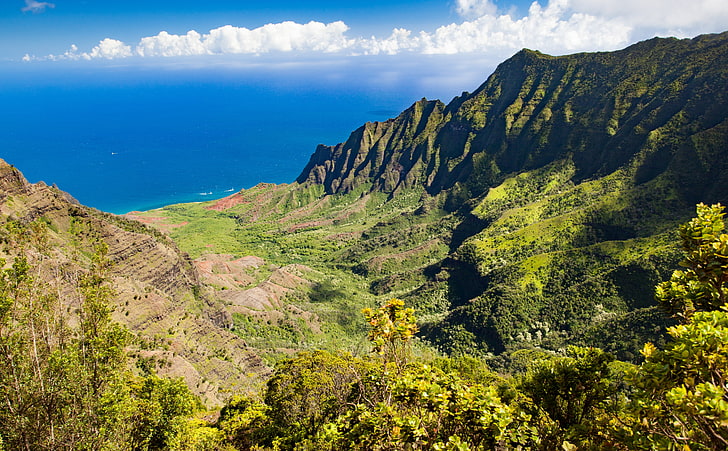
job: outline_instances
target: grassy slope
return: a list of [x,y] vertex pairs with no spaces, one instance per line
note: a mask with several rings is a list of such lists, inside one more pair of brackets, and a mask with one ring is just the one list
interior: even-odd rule
[[314,285],[298,291],[289,301],[324,318],[325,334],[302,332],[295,346],[356,347],[356,343],[341,338],[354,335],[361,326],[355,310],[391,296],[402,297],[417,308],[426,339],[449,352],[497,353],[536,346],[555,350],[574,342],[603,346],[626,358],[635,358],[635,344],[658,337],[663,318],[655,311],[651,288],[677,265],[674,229],[693,214],[695,202],[728,201],[726,79],[725,34],[686,41],[655,39],[618,52],[552,57],[525,50],[501,65],[482,87],[445,107],[436,102],[418,102],[395,120],[369,124],[354,132],[346,144],[319,148],[297,183],[289,185],[262,185],[233,196],[224,208],[212,209],[213,203],[173,206],[143,214],[165,218],[156,222],[195,258],[209,252],[259,256],[278,266],[301,262],[314,270]]
[[[139,218],[167,232],[193,258],[204,259],[207,254],[231,254],[235,257],[254,255],[262,258],[275,267],[302,264],[311,269],[303,276],[311,283],[285,296],[286,305],[276,309],[284,313],[284,318],[270,321],[270,315],[261,320],[254,316],[234,314],[236,328],[249,344],[260,349],[273,360],[289,350],[315,348],[355,350],[363,345],[364,324],[359,310],[422,283],[424,276],[406,274],[407,281],[392,282],[398,288],[376,295],[370,287],[378,277],[425,267],[444,259],[449,249],[441,230],[453,229],[453,220],[438,209],[419,215],[403,214],[420,205],[422,194],[415,191],[403,192],[393,200],[380,193],[365,193],[362,189],[343,195],[320,197],[316,187],[305,189],[295,185],[266,185],[250,189],[233,196],[235,205],[222,211],[214,210],[216,202],[175,205],[139,214]],[[312,327],[285,306],[315,314],[321,327]]]
[[[313,285],[287,298],[287,302],[322,319],[320,335],[300,324],[291,329],[236,315],[236,327],[249,343],[262,349],[345,348],[356,351],[364,330],[358,310],[395,296],[404,298],[416,308],[430,340],[447,352],[497,352],[535,346],[556,349],[576,340],[589,340],[620,352],[623,359],[636,356],[635,346],[655,334],[644,322],[655,323],[650,290],[675,263],[673,231],[681,217],[668,224],[661,215],[628,208],[638,198],[654,194],[653,189],[628,187],[620,174],[601,180],[574,185],[569,181],[570,165],[560,163],[531,175],[510,177],[476,204],[473,215],[447,212],[440,207],[444,197],[434,198],[413,190],[391,198],[379,193],[356,192],[322,197],[299,208],[295,198],[302,188],[297,185],[267,186],[240,193],[240,204],[220,212],[209,209],[215,202],[172,206],[142,214],[165,219],[157,224],[178,225],[170,229],[171,236],[196,259],[209,252],[259,256],[276,265],[304,264],[313,270],[307,276]],[[460,246],[458,236],[473,218],[486,223],[485,210],[496,217]],[[646,329],[637,337],[626,336],[636,327],[625,328],[628,321]],[[603,332],[599,324],[621,332],[623,337]],[[520,185],[523,181],[538,187],[525,189]],[[500,211],[489,204],[501,203]],[[478,272],[469,269],[472,262]]]

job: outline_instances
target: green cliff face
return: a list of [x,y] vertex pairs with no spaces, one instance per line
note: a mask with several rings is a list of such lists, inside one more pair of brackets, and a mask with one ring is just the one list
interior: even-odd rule
[[[466,184],[472,197],[477,197],[515,173],[536,169],[558,160],[572,160],[576,172],[570,177],[576,182],[608,175],[639,158],[634,176],[638,183],[645,183],[664,171],[672,160],[684,167],[684,159],[705,154],[707,141],[719,140],[721,126],[725,127],[726,38],[725,34],[699,37],[693,40],[655,39],[637,44],[618,52],[592,53],[553,57],[525,49],[500,65],[484,84],[472,94],[465,93],[446,106],[438,101],[421,100],[394,119],[381,123],[368,123],[353,133],[346,142],[332,147],[319,146],[297,182],[323,184],[329,194],[347,192],[364,183],[372,183],[371,189],[392,192],[402,187],[423,186],[433,195],[458,183]],[[711,184],[691,187],[684,195],[695,199],[711,193],[725,180],[712,178]],[[715,176],[720,176],[719,168],[707,168],[701,165]],[[676,137],[683,141],[684,146],[677,146]]]
[[185,250],[200,256],[213,242],[215,252],[258,255],[278,263],[304,263],[340,278],[353,299],[400,296],[419,309],[425,338],[448,352],[502,352],[532,346],[556,349],[573,342],[600,345],[625,358],[635,358],[634,347],[655,337],[656,325],[667,320],[654,310],[653,287],[678,263],[672,230],[692,215],[696,202],[728,202],[728,33],[686,40],[652,39],[619,51],[554,57],[525,49],[506,61],[472,94],[464,93],[447,104],[423,99],[392,120],[365,124],[338,146],[319,146],[294,185],[250,189],[210,211],[203,206],[168,208],[154,215],[170,217],[169,223],[182,224],[171,232]]

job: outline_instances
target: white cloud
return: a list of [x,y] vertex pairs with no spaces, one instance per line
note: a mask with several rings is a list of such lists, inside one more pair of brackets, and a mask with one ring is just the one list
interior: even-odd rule
[[456,0],[456,11],[463,17],[467,19],[473,19],[488,15],[495,15],[497,11],[497,7],[491,0]]
[[40,58],[27,54],[21,59],[26,62],[48,60],[54,61],[71,60],[114,59],[131,57],[133,55],[131,47],[118,40],[107,38],[101,41],[89,52],[80,52],[76,45],[72,44],[68,50],[62,54],[58,55],[50,55]]
[[368,55],[374,55],[381,54],[394,55],[406,51],[417,51],[421,46],[421,40],[419,35],[413,36],[411,31],[403,28],[398,28],[393,30],[392,34],[388,38],[382,39],[374,37],[367,39],[359,39],[353,42],[350,48],[356,53],[360,53]]
[[118,40],[106,38],[93,48],[91,52],[82,54],[85,59],[95,59],[99,58],[108,59],[124,58],[132,56],[131,47]]
[[142,57],[181,57],[195,55],[256,55],[282,53],[321,53],[347,55],[393,55],[405,53],[420,54],[477,54],[504,58],[524,47],[535,49],[554,54],[617,49],[637,40],[659,35],[693,36],[699,33],[721,31],[728,22],[728,2],[722,0],[614,0],[607,2],[600,0],[547,0],[542,4],[534,0],[524,18],[509,13],[499,14],[493,0],[456,0],[456,8],[459,14],[470,19],[442,26],[433,31],[414,31],[396,27],[388,37],[348,37],[349,28],[342,20],[326,24],[313,21],[303,24],[288,21],[250,29],[228,25],[202,33],[192,30],[181,36],[162,31],[155,36],[144,37],[134,46],[106,38],[89,52],[79,53],[77,49],[72,49],[62,55],[51,55],[43,59],[84,59]]
[[47,2],[40,2],[33,0],[25,0],[26,6],[21,9],[21,11],[26,12],[40,13],[44,12],[48,8],[54,8],[55,4]]
[[630,27],[615,20],[572,11],[569,7],[568,0],[551,0],[545,8],[537,2],[533,2],[525,18],[515,19],[509,14],[500,15],[486,14],[474,20],[439,27],[432,33],[424,32],[414,35],[405,30],[399,30],[388,39],[364,42],[363,46],[373,53],[379,50],[383,53],[396,53],[400,51],[415,51],[426,54],[489,53],[496,52],[506,56],[516,50],[527,47],[557,54],[576,51],[615,49],[627,43],[630,35]]
[[144,57],[155,56],[178,56],[214,54],[258,54],[272,52],[308,51],[329,53],[341,51],[349,47],[351,43],[345,36],[348,26],[340,21],[327,24],[312,21],[304,24],[288,21],[280,23],[269,24],[252,30],[228,25],[211,30],[208,34],[203,35],[193,30],[184,35],[173,35],[163,31],[156,36],[142,38],[136,49],[137,54]]
[[642,0],[620,1],[584,0],[569,0],[569,5],[573,10],[599,17],[609,17],[633,28],[639,35],[642,28],[645,32],[654,31],[661,35],[674,35],[689,36],[710,31],[724,31],[728,25],[728,3],[724,0]]
[[[350,49],[354,46],[355,40],[347,39],[345,35],[349,27],[341,21],[326,24],[313,21],[303,24],[287,21],[280,23],[266,25],[252,30],[228,25],[211,30],[205,35],[193,30],[184,35],[176,35],[163,31],[155,36],[142,38],[136,48],[114,39],[106,38],[89,52],[80,53],[75,45],[62,55],[50,55],[46,57],[38,58],[27,55],[23,60],[55,60],[106,59],[127,58],[132,56],[147,57],[172,57],[204,55],[259,54],[275,52],[301,52],[334,53]],[[396,50],[401,50],[403,44],[399,43]]]
[[201,36],[198,32],[191,30],[184,36],[170,34],[164,30],[155,36],[142,38],[136,49],[136,54],[143,56],[178,56],[199,55],[207,53],[201,41]]

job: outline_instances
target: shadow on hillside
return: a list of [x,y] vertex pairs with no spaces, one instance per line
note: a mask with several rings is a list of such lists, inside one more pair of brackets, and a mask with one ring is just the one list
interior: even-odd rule
[[453,231],[449,245],[451,253],[458,249],[465,240],[483,230],[488,225],[488,221],[483,220],[468,212],[462,214],[463,220]]

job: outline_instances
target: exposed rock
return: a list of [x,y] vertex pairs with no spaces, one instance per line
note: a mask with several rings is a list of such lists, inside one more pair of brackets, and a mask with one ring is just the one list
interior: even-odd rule
[[[200,279],[193,263],[169,238],[137,222],[79,205],[64,193],[43,183],[31,184],[15,168],[0,160],[0,225],[13,220],[25,225],[42,218],[47,225],[50,259],[30,248],[24,251],[33,264],[40,268],[42,275],[62,293],[62,301],[71,307],[79,302],[75,287],[78,277],[88,266],[95,241],[103,241],[108,247],[107,259],[112,263],[109,278],[115,291],[116,310],[113,314],[114,319],[128,326],[136,335],[156,345],[175,349],[172,353],[157,351],[173,364],[159,369],[163,374],[185,378],[191,389],[209,404],[222,404],[230,389],[244,387],[254,382],[258,375],[269,371],[257,355],[239,338],[228,330],[233,323],[230,314],[219,302],[200,296]],[[2,253],[4,258],[11,260],[22,250],[8,243]]]
[[311,330],[315,333],[321,333],[320,322],[317,316],[287,302],[286,298],[299,293],[304,293],[314,284],[306,278],[306,273],[311,273],[312,269],[304,265],[288,265],[281,267],[269,265],[260,257],[248,256],[236,259],[231,255],[208,254],[193,261],[208,286],[219,288],[209,296],[222,300],[228,312],[248,315],[259,319],[278,320],[284,318],[286,311],[304,319]]

